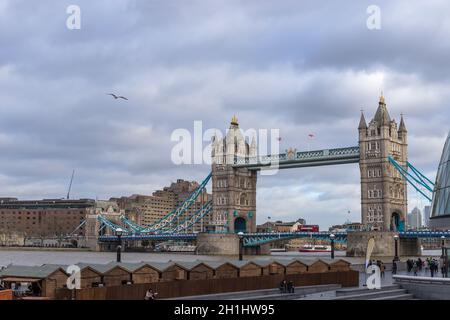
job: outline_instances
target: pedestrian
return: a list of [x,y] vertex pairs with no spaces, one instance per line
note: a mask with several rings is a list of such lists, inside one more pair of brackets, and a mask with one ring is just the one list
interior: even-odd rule
[[444,272],[443,277],[446,278],[447,278],[448,274],[448,259],[447,261],[444,257]]
[[282,280],[279,285],[279,289],[281,294],[283,293],[283,280]]
[[414,273],[414,276],[418,276],[417,275],[418,266],[416,260],[415,262],[414,260],[412,269]]
[[434,277],[435,269],[435,265],[434,260],[430,260],[430,269],[431,277]]
[[385,266],[383,262],[381,260],[380,262],[380,272],[381,278],[384,278],[385,274]]
[[280,293],[286,293],[287,291],[287,284],[286,280],[282,280],[280,283]]
[[410,273],[412,269],[412,262],[409,258],[406,262],[407,266],[407,272]]
[[442,277],[446,277],[444,276],[445,272],[445,263],[444,258],[445,257],[441,256],[439,263],[441,270]]
[[291,279],[288,283],[289,293],[293,293],[295,292],[295,288],[294,284],[292,280]]
[[392,265],[392,273],[394,276],[397,272],[397,264],[395,260],[393,260]]

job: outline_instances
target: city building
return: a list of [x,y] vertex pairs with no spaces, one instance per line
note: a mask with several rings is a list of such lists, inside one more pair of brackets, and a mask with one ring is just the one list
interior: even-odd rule
[[407,208],[407,195],[406,181],[389,163],[390,156],[401,165],[405,167],[407,160],[407,131],[402,115],[399,126],[390,116],[387,109],[384,96],[380,95],[378,108],[373,119],[367,124],[362,112],[358,129],[359,133],[361,188],[362,223],[369,229],[383,231],[403,231],[405,227]]
[[422,227],[422,217],[420,209],[419,210],[416,206],[407,216],[407,221],[408,229],[412,230],[416,230]]
[[450,132],[446,140],[441,157],[436,179],[432,202],[430,222],[430,228],[439,229],[450,229],[450,175],[448,174],[450,170]]
[[[129,197],[113,198],[109,200],[117,201],[119,208],[123,210],[128,219],[141,225],[151,225],[157,222],[183,203],[189,195],[199,187],[198,183],[194,181],[186,181],[182,179],[178,179],[175,183],[156,191],[151,195],[133,195]],[[212,199],[212,195],[204,189],[195,202],[179,217],[177,222],[181,222],[202,208],[203,205]],[[204,217],[197,223],[193,227],[190,231],[197,232],[205,231],[211,223],[211,219],[212,213]]]
[[305,219],[300,218],[299,220],[288,222],[279,221],[271,222],[273,221],[268,221],[260,225],[257,225],[257,232],[291,232],[298,231],[300,226],[305,225],[306,223]]
[[425,227],[429,227],[429,224],[431,212],[431,206],[424,206],[424,225]]
[[37,237],[41,238],[62,236],[72,233],[77,229],[77,234],[84,235],[84,226],[79,227],[89,212],[96,209],[99,213],[111,209],[102,207],[96,208],[96,201],[89,199],[72,200],[60,199],[28,200],[19,200],[16,198],[0,198],[0,232],[7,233],[21,233],[27,237]]
[[361,231],[364,229],[364,225],[362,223],[356,222],[349,222],[349,221],[341,225],[334,225],[329,228],[329,231],[334,233],[338,232],[355,231]]

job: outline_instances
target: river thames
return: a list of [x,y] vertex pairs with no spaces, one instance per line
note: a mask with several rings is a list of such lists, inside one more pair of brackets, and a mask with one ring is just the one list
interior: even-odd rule
[[[57,251],[35,250],[0,250],[0,266],[5,266],[9,264],[24,265],[59,264],[67,265],[80,262],[91,263],[107,263],[116,260],[116,252],[101,252],[79,251]],[[134,252],[122,252],[122,262],[138,262],[142,261],[165,262],[170,260],[185,261],[193,261],[198,260],[211,261],[215,261],[227,259],[237,259],[237,257],[202,255],[179,253],[156,253]],[[329,257],[330,253],[315,253],[283,252],[278,252],[271,255],[251,256],[245,256],[245,259],[268,259],[281,256],[286,258],[301,257]],[[337,251],[336,256],[345,257],[345,252]]]
[[[80,262],[91,263],[107,263],[116,260],[116,252],[67,251],[28,250],[0,250],[0,266],[6,266],[10,264],[21,265],[61,264],[66,265]],[[193,261],[198,260],[211,261],[215,261],[227,259],[237,259],[237,257],[200,255],[180,253],[156,253],[134,252],[122,252],[122,262],[138,262],[142,261],[165,262],[170,260],[179,261]],[[330,253],[301,253],[292,251],[290,252],[277,252],[270,255],[250,256],[244,256],[244,259],[268,259],[276,257],[293,258],[300,257],[305,258],[326,257],[330,257]],[[436,256],[440,255],[440,250],[428,250],[423,252],[423,256]],[[345,258],[354,263],[362,263],[364,258]],[[345,251],[336,251],[335,257],[345,257]]]

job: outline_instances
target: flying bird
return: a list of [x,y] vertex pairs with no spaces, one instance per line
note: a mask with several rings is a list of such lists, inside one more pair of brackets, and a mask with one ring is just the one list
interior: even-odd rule
[[122,99],[127,100],[129,99],[123,96],[118,96],[112,93],[110,93],[106,95],[110,95],[116,99],[120,99],[118,98]]

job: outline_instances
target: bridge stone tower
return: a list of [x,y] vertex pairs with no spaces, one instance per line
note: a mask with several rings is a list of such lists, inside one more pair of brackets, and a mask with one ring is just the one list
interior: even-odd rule
[[232,233],[243,232],[256,232],[256,193],[257,171],[244,168],[235,168],[232,166],[236,157],[249,157],[256,156],[257,152],[255,137],[253,137],[251,144],[247,143],[239,127],[237,118],[233,116],[229,129],[224,139],[219,139],[215,136],[212,143],[212,173],[213,207],[213,224],[216,232],[228,232]]
[[358,130],[359,134],[361,186],[361,208],[362,222],[369,230],[388,231],[401,231],[405,229],[405,225],[407,210],[407,188],[406,181],[391,164],[387,156],[391,156],[401,165],[406,167],[407,157],[407,131],[402,115],[399,127],[390,117],[382,94],[379,100],[378,108],[374,117],[367,125],[362,112]]

